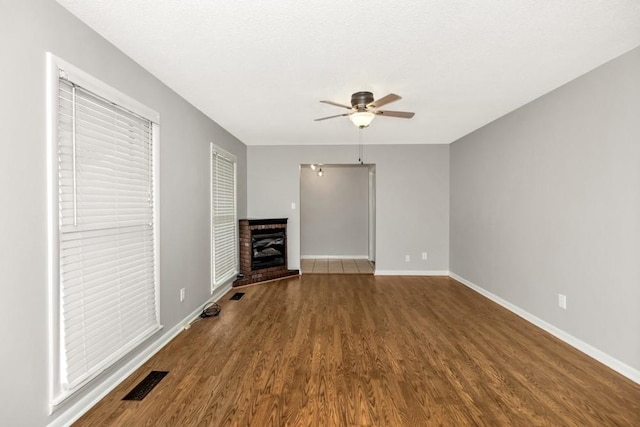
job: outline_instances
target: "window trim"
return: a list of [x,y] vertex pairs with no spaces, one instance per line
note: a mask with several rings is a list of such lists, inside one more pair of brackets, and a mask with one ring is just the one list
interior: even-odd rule
[[[215,291],[230,279],[239,273],[239,237],[237,199],[237,156],[227,151],[211,142],[209,151],[210,167],[209,179],[210,183],[210,219],[209,223],[210,227],[210,292],[212,295]],[[214,246],[215,242],[214,237],[214,223],[213,198],[214,194],[213,181],[214,162],[213,158],[216,153],[220,156],[232,161],[234,165],[234,209],[235,231],[235,270],[231,277],[220,283],[216,284],[215,279],[215,264],[214,259],[215,255]]]
[[47,246],[48,258],[47,279],[49,316],[48,317],[48,342],[49,415],[53,413],[69,398],[73,396],[99,375],[90,378],[72,390],[63,390],[59,368],[61,360],[60,347],[60,282],[59,257],[60,259],[58,224],[58,164],[57,153],[58,135],[57,131],[58,111],[58,81],[61,75],[88,90],[138,115],[143,116],[152,122],[152,167],[153,187],[154,259],[155,267],[154,271],[156,316],[157,327],[147,336],[151,336],[163,328],[160,322],[161,317],[160,294],[160,218],[159,129],[160,117],[158,113],[51,53],[46,52],[46,98],[47,192]]

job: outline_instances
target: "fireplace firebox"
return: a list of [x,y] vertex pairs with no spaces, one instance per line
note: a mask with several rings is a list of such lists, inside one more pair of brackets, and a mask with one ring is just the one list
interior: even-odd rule
[[287,218],[276,218],[274,219],[243,219],[239,220],[240,258],[240,273],[234,282],[233,286],[239,286],[293,276],[299,275],[299,270],[287,270],[287,236],[286,232]]
[[285,232],[282,230],[274,232],[268,229],[266,230],[251,230],[251,269],[256,270],[270,267],[281,266],[285,264]]

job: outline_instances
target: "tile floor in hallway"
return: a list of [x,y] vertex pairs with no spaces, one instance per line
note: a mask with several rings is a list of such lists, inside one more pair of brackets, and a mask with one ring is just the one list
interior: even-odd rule
[[374,263],[366,259],[333,259],[320,258],[316,259],[301,259],[301,274],[374,274]]

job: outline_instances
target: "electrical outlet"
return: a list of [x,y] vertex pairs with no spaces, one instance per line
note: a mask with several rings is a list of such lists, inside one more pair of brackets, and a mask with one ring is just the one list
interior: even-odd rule
[[410,262],[410,255],[405,255],[405,260],[406,262]]
[[181,288],[180,291],[180,302],[183,302],[185,298],[185,288]]
[[296,209],[296,204],[297,203],[293,202],[291,204],[291,209],[294,210]]
[[566,295],[560,294],[558,294],[558,306],[561,308],[566,310],[567,306],[567,299]]
[[428,259],[427,252],[423,252],[422,255],[422,260],[426,260]]

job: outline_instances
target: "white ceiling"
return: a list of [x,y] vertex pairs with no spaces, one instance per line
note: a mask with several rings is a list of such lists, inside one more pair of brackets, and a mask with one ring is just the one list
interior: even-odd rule
[[600,65],[640,45],[640,0],[412,0],[397,2],[386,0],[227,0],[58,0],[62,5],[247,145],[316,144],[358,144],[357,128],[345,117],[315,123],[313,119],[347,111],[317,101],[328,100],[349,104],[351,93],[368,89],[378,98],[392,92],[404,98],[382,109],[417,112],[412,120],[377,116],[363,134],[365,144],[406,144],[449,143]]

